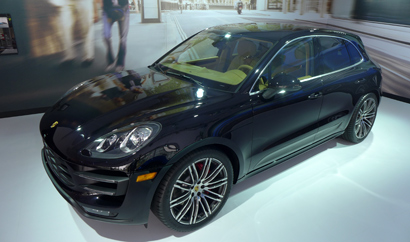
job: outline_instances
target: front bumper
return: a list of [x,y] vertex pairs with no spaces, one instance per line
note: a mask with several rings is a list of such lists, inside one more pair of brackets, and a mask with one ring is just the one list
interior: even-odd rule
[[156,177],[152,180],[140,182],[136,182],[136,178],[141,174],[148,173],[143,171],[129,175],[119,172],[112,172],[108,170],[99,170],[95,168],[77,165],[64,160],[57,155],[46,146],[42,149],[42,159],[44,167],[53,184],[61,195],[82,215],[89,218],[112,223],[135,224],[147,224],[151,202],[156,189],[162,177],[166,172],[166,167],[159,169]]

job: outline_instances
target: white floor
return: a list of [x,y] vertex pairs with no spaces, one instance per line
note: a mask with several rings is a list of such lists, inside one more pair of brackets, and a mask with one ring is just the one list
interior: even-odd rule
[[369,137],[360,145],[352,145],[340,139],[333,140],[288,162],[257,175],[233,187],[231,195],[225,207],[212,223],[196,232],[188,233],[177,233],[170,230],[160,223],[155,216],[151,214],[148,230],[143,226],[114,225],[91,220],[78,215],[65,201],[53,187],[42,166],[40,152],[42,144],[38,129],[40,114],[12,118],[0,119],[0,217],[0,242],[27,241],[39,241],[44,242],[67,241],[74,242],[89,241],[272,241],[284,242],[295,241],[334,242],[338,241],[349,242],[383,242],[387,241],[402,242],[410,242],[410,140],[410,104],[383,98],[375,125]]

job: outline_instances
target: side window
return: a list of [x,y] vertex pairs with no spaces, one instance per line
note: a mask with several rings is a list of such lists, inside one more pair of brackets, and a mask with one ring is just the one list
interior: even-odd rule
[[309,78],[313,75],[313,43],[311,38],[304,39],[292,42],[283,48],[278,54],[272,62],[271,71],[272,69],[271,78],[272,78],[279,73],[284,73],[289,74],[294,76],[300,80],[304,79]]
[[319,37],[317,38],[319,46],[318,48],[319,52],[318,54],[317,69],[319,75],[339,70],[352,65],[360,61],[361,60],[361,56],[353,45],[347,41],[342,39],[330,37]]
[[345,42],[350,58],[350,64],[352,65],[357,63],[361,61],[362,59],[362,57],[354,45],[346,41]]
[[308,78],[312,77],[314,74],[314,55],[313,42],[312,38],[305,38],[298,40],[294,41],[286,45],[275,57],[269,65],[265,69],[260,78],[255,85],[253,91],[260,91],[267,88],[270,82],[275,76],[280,75],[287,74],[301,81]]

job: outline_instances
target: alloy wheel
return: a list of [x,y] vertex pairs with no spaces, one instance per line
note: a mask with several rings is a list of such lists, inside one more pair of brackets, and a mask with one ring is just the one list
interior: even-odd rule
[[213,214],[224,200],[225,195],[228,187],[228,173],[226,168],[222,162],[215,158],[202,158],[192,163],[186,168],[180,174],[172,188],[170,195],[170,211],[174,219],[179,223],[185,225],[191,225],[199,223]]
[[364,101],[359,110],[356,117],[354,131],[355,134],[358,139],[361,139],[367,136],[371,129],[374,123],[376,115],[377,108],[376,104],[376,100],[372,98],[369,98]]

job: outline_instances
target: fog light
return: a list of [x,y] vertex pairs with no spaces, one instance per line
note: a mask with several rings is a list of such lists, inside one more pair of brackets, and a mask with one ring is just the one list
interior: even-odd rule
[[100,210],[92,208],[84,207],[83,205],[83,209],[88,213],[89,213],[102,216],[107,216],[112,217],[117,215],[119,213],[114,213],[110,211],[102,210]]

